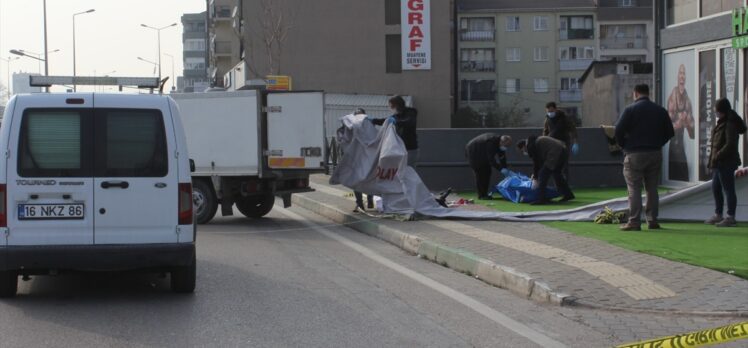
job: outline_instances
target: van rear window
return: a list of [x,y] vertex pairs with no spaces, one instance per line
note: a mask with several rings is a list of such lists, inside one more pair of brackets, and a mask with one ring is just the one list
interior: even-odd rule
[[165,177],[168,172],[168,163],[167,146],[163,116],[159,110],[115,109],[97,110],[96,121],[97,146],[96,176],[101,177]]
[[23,177],[76,177],[91,176],[91,158],[86,153],[84,139],[81,135],[85,133],[85,119],[83,113],[78,111],[30,110],[25,113],[23,118],[20,138],[19,175]]

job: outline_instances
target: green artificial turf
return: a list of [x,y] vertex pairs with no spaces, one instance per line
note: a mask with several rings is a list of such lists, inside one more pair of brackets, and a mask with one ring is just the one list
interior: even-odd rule
[[662,223],[663,230],[649,230],[645,228],[640,232],[623,232],[618,229],[618,225],[602,225],[589,222],[550,222],[546,225],[581,236],[602,240],[626,249],[658,256],[667,259],[717,270],[748,279],[748,224],[744,223],[734,228],[720,228],[699,223]]
[[[525,203],[519,204],[508,201],[504,199],[498,194],[494,194],[494,200],[478,200],[476,192],[462,192],[457,195],[463,198],[475,200],[476,204],[487,206],[503,212],[522,212],[545,211],[568,209],[574,208],[612,199],[626,197],[628,192],[625,187],[616,187],[612,188],[583,188],[573,190],[576,199],[565,203],[553,204],[538,206],[533,206]],[[667,192],[665,189],[660,189],[661,194]]]

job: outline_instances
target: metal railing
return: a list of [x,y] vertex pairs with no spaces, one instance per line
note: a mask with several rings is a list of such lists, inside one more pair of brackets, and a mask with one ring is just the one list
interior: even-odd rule
[[495,30],[485,31],[468,30],[460,31],[460,41],[495,41]]
[[559,29],[559,40],[579,40],[594,39],[594,29]]
[[462,72],[496,72],[496,60],[485,60],[483,61],[461,61],[460,66]]
[[232,47],[231,42],[217,41],[214,43],[215,47],[214,51],[216,55],[231,55],[233,50],[232,51]]
[[600,49],[647,49],[647,36],[639,36],[635,37],[631,36],[627,36],[623,37],[616,37],[600,38]]

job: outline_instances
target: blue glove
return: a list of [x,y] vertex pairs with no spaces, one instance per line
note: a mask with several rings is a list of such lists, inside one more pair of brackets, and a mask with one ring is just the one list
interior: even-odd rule
[[579,151],[579,145],[576,143],[574,143],[571,148],[571,151],[574,156],[578,155]]
[[502,168],[500,172],[506,177],[509,177],[512,172],[506,168]]
[[386,122],[390,124],[395,124],[396,122],[396,120],[394,116],[391,116],[387,118]]
[[367,116],[364,118],[368,121],[373,122],[374,118],[371,116]]

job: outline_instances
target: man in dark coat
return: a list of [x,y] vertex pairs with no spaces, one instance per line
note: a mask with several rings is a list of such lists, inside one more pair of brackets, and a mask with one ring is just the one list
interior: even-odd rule
[[507,167],[506,152],[512,141],[511,137],[506,135],[502,136],[497,134],[490,133],[486,133],[473,138],[466,146],[465,153],[471,168],[475,174],[477,192],[480,199],[490,199],[489,192],[489,188],[492,168],[494,168],[506,176],[511,174]]
[[[546,105],[546,119],[544,125],[543,135],[548,136],[561,141],[565,144],[570,154],[577,155],[579,151],[579,146],[577,142],[577,131],[574,119],[561,110],[558,109],[555,102],[548,102]],[[569,162],[567,158],[566,166],[564,169],[564,174],[567,179],[569,178]]]
[[538,189],[538,200],[532,203],[534,205],[540,205],[549,204],[550,200],[546,198],[546,188],[552,175],[557,188],[562,195],[560,202],[565,202],[574,199],[574,196],[563,173],[564,168],[568,159],[568,150],[565,144],[561,141],[548,136],[541,136],[539,137],[531,136],[526,140],[520,141],[517,145],[518,149],[533,160],[533,188]]
[[417,109],[411,107],[407,107],[404,99],[398,95],[389,99],[389,106],[394,115],[387,118],[368,118],[373,124],[381,126],[386,122],[394,124],[396,128],[396,132],[403,141],[408,153],[408,165],[412,167],[416,167],[419,154],[418,148],[417,129],[417,119],[418,113]]

